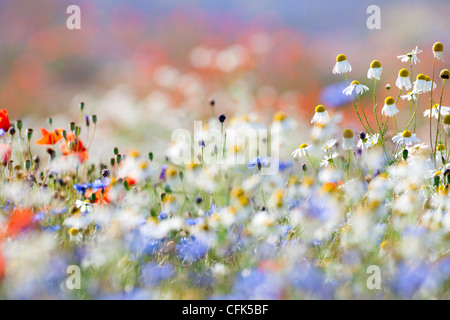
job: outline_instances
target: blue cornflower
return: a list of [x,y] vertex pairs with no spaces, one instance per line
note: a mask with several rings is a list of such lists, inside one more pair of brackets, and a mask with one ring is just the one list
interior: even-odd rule
[[248,168],[250,169],[256,166],[257,166],[260,171],[261,167],[269,167],[270,165],[270,160],[266,157],[267,158],[262,158],[258,156],[258,157],[253,160],[249,161],[248,164]]
[[194,237],[189,238],[184,238],[180,239],[180,243],[176,246],[179,256],[182,261],[191,262],[196,261],[204,256],[207,252],[209,248],[205,243],[199,241]]
[[86,183],[84,184],[76,184],[74,185],[74,189],[76,189],[78,193],[80,193],[84,195],[87,190],[91,188],[91,183]]
[[288,161],[284,162],[283,161],[279,161],[279,171],[283,171],[292,167],[292,161]]
[[141,271],[141,277],[142,281],[145,285],[149,285],[154,286],[167,279],[171,278],[175,273],[175,269],[172,265],[168,264],[159,265],[155,263],[149,263],[142,266]]
[[91,187],[94,192],[96,192],[100,189],[102,189],[102,190],[109,186],[111,180],[108,178],[105,178],[101,179],[96,179],[91,185]]

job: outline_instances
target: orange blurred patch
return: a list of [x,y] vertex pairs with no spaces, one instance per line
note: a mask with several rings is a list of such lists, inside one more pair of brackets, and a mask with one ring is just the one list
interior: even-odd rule
[[45,129],[46,128],[40,128],[41,132],[42,138],[34,142],[38,145],[52,145],[64,138],[62,134],[63,130],[64,129],[55,129],[54,131],[50,132]]
[[94,193],[96,198],[92,203],[103,204],[108,204],[110,203],[109,192],[109,187],[106,187],[102,193],[102,189],[99,190],[95,192],[92,190],[86,190],[85,195],[86,198],[91,198],[91,197]]
[[33,225],[33,212],[29,209],[15,209],[10,216],[8,224],[6,230],[6,237],[14,237],[29,230]]
[[81,140],[73,133],[67,133],[66,137],[67,137],[66,141],[62,141],[60,145],[60,149],[64,156],[74,155],[78,156],[80,163],[82,163],[86,160],[88,159],[88,155],[87,150],[84,146]]

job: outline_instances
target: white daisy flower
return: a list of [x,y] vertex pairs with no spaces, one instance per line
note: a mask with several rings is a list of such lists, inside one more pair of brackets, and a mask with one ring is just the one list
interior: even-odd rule
[[[441,105],[440,109],[438,104],[435,104],[432,108],[431,113],[432,117],[438,119],[439,115],[438,109],[440,112],[441,116],[446,116],[444,115],[450,114],[450,107],[442,106]],[[428,109],[423,113],[425,117],[430,117],[430,109]]]
[[303,144],[298,147],[300,148],[298,148],[292,152],[292,156],[295,158],[297,157],[301,157],[307,155],[307,151],[312,147],[304,142]]
[[406,130],[401,133],[399,133],[392,138],[392,141],[395,142],[400,145],[410,145],[422,142],[415,136],[417,135],[410,132],[412,131]]
[[429,92],[432,90],[434,90],[436,87],[436,83],[431,81],[431,78],[428,76],[426,76],[426,91]]
[[336,143],[336,139],[330,139],[332,140],[328,140],[322,148],[325,152],[326,151],[332,148]]
[[427,91],[427,89],[426,76],[423,74],[418,74],[414,83],[413,92],[416,93],[423,93]]
[[320,166],[325,166],[325,167],[329,165],[329,164],[333,162],[333,158],[334,159],[339,156],[339,153],[335,152],[333,154],[328,156],[324,156],[324,159],[321,161]]
[[421,53],[424,50],[419,50],[417,46],[416,47],[416,48],[409,53],[405,54],[406,55],[402,55],[396,56],[403,62],[408,62],[411,58],[414,63],[415,64],[420,61],[417,56],[417,54]]
[[318,105],[315,109],[315,113],[311,121],[311,123],[320,124],[327,122],[328,122],[329,118],[330,118],[328,112],[323,105]]
[[91,211],[92,209],[92,204],[87,200],[83,201],[79,200],[76,200],[75,206],[79,209],[81,213],[87,213]]
[[379,141],[379,137],[381,136],[377,133],[378,134],[371,135],[367,138],[365,143],[364,144],[365,148],[369,148],[375,146]]
[[406,90],[410,90],[412,87],[411,81],[409,77],[409,71],[406,69],[404,68],[400,70],[398,74],[398,77],[395,83],[398,88],[401,89],[404,87]]
[[416,99],[416,94],[411,91],[409,92],[407,92],[409,93],[405,95],[401,95],[402,100],[403,100],[407,99],[408,101],[412,100],[415,101]]
[[440,42],[436,42],[433,46],[433,54],[435,58],[439,59],[443,58],[443,51],[444,47],[442,43]]
[[377,60],[373,60],[368,71],[367,75],[368,79],[375,79],[380,80],[380,79],[382,72],[382,68],[381,63]]
[[343,131],[342,146],[344,150],[350,150],[354,148],[354,134],[352,130],[350,129],[346,129]]
[[345,55],[341,54],[339,54],[336,58],[336,63],[333,69],[333,74],[339,74],[351,72],[352,69]]
[[396,106],[395,99],[392,97],[388,97],[385,99],[385,103],[381,113],[386,116],[388,117],[392,117],[396,115],[396,114],[400,112]]
[[355,80],[353,81],[352,81],[350,85],[343,90],[343,93],[348,96],[350,96],[353,92],[354,89],[358,95],[360,95],[369,90],[369,89],[367,86],[363,85],[361,85],[359,81]]

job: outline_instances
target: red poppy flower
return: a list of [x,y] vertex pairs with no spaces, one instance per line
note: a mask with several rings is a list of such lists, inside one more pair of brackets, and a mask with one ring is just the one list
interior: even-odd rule
[[8,113],[6,109],[2,109],[1,111],[0,109],[0,129],[3,129],[5,132],[8,131],[11,125],[10,124]]
[[34,142],[38,145],[52,145],[63,139],[63,134],[62,136],[63,129],[55,129],[54,131],[50,132],[44,128],[39,129],[41,130],[42,138]]
[[92,190],[86,190],[85,195],[86,198],[90,198],[94,193],[96,198],[96,200],[92,203],[103,204],[109,204],[111,200],[110,201],[109,194],[109,187],[105,187],[103,192],[102,189],[100,189],[95,192]]
[[60,149],[64,156],[74,155],[78,156],[80,163],[82,163],[86,160],[88,159],[88,155],[87,150],[84,146],[81,140],[73,133],[67,133],[66,137],[67,139],[60,144]]
[[27,231],[32,227],[33,223],[33,212],[29,209],[15,209],[10,216],[6,231],[6,236],[13,237]]

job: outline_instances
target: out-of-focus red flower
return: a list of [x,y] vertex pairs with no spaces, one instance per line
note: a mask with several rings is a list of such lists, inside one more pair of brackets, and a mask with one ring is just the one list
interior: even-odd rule
[[105,187],[103,191],[100,188],[99,190],[95,192],[92,190],[86,190],[85,195],[85,197],[90,198],[94,193],[96,197],[96,198],[94,202],[92,203],[103,204],[108,204],[110,203],[109,192],[109,187]]
[[64,156],[74,155],[78,156],[80,163],[82,163],[86,160],[88,159],[88,155],[87,150],[84,146],[81,140],[73,133],[67,133],[66,137],[67,139],[60,144],[60,149]]
[[29,209],[23,208],[25,209],[14,209],[9,218],[9,222],[8,222],[5,235],[8,237],[13,237],[18,235],[29,230],[33,225],[33,212]]
[[0,159],[5,166],[11,158],[12,149],[10,143],[0,143]]
[[63,139],[63,134],[62,136],[63,129],[55,129],[54,131],[50,132],[44,128],[39,129],[41,130],[42,138],[34,142],[38,145],[52,145]]
[[2,109],[1,111],[0,109],[0,129],[3,129],[5,132],[8,131],[11,125],[10,124],[8,113],[6,109]]

